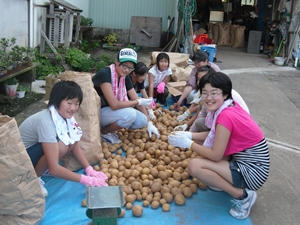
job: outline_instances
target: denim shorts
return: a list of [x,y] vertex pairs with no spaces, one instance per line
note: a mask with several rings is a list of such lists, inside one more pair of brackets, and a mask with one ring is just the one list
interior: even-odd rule
[[234,161],[229,161],[229,167],[231,171],[233,184],[234,187],[244,189],[244,188],[248,188],[248,186],[245,181],[243,176],[236,162]]
[[40,143],[36,143],[36,144],[32,146],[27,149],[27,152],[32,162],[33,166],[34,167],[35,167],[40,158],[44,155],[43,149],[42,148],[42,144]]
[[[32,162],[33,166],[34,167],[35,167],[39,160],[44,154],[43,147],[42,149],[42,144],[40,143],[36,143],[36,144],[32,146],[27,149],[27,152]],[[56,138],[58,143],[60,140],[57,136]]]

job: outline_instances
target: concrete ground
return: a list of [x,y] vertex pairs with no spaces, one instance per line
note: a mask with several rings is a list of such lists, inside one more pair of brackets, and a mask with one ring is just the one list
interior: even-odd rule
[[[232,80],[233,86],[242,96],[248,105],[251,114],[262,129],[269,144],[271,160],[271,165],[269,178],[260,190],[257,191],[258,197],[256,202],[252,209],[250,216],[254,225],[286,224],[293,225],[299,224],[299,216],[298,211],[300,207],[300,180],[299,176],[300,166],[300,140],[299,136],[300,132],[300,70],[290,67],[280,67],[273,64],[265,54],[247,54],[245,49],[235,49],[225,46],[218,46],[216,55],[218,63],[216,63],[224,73],[228,74]],[[150,51],[158,49],[144,49],[138,52],[138,60],[150,64]],[[105,52],[99,49],[92,52],[91,56],[98,56]],[[25,117],[28,113],[26,111],[19,115],[15,118]],[[40,109],[37,102],[37,105],[29,108]],[[112,56],[117,53],[111,52]]]

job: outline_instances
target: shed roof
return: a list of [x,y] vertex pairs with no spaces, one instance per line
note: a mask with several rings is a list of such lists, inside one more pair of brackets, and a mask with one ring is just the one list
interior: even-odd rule
[[81,13],[83,10],[78,8],[78,7],[75,6],[63,0],[51,0],[52,3],[53,1],[53,3],[61,6],[67,9],[77,12]]

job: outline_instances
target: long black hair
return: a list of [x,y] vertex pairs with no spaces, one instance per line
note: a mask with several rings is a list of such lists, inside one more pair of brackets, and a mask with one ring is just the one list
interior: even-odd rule
[[83,93],[81,88],[77,83],[73,81],[62,80],[56,83],[55,83],[51,91],[49,101],[47,106],[48,108],[53,105],[58,109],[60,108],[60,105],[63,100],[67,100],[77,98],[79,101],[79,106],[82,102],[83,98]]
[[230,78],[225,74],[221,72],[213,72],[205,75],[200,79],[199,85],[200,89],[200,93],[202,94],[202,90],[206,84],[210,84],[212,87],[221,89],[223,94],[224,95],[222,96],[227,95],[226,101],[228,99],[232,99],[232,93],[231,95],[232,87],[232,83]]

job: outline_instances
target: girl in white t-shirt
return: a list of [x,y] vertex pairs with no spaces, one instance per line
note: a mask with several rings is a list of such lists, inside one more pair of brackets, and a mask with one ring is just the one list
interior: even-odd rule
[[166,97],[167,99],[169,93],[166,84],[169,82],[172,71],[169,67],[170,61],[168,54],[167,54],[163,52],[157,55],[156,60],[156,65],[151,68],[148,73],[148,75],[145,81],[145,86],[148,93],[149,97],[157,98],[157,102],[158,102],[164,105],[166,104]]

